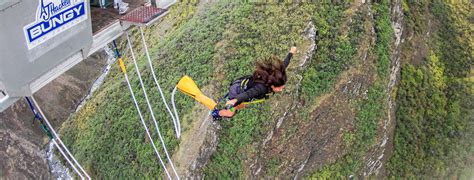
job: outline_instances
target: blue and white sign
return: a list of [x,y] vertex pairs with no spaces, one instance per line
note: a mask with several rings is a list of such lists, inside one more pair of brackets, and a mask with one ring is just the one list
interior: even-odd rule
[[24,27],[24,31],[27,43],[28,49],[31,49],[43,43],[51,38],[68,29],[87,19],[87,9],[85,0],[39,0],[39,3],[36,15],[36,20]]

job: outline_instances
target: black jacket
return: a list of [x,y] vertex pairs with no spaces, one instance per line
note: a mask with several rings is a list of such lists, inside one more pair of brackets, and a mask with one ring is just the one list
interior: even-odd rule
[[[272,91],[271,87],[267,86],[263,83],[259,82],[256,82],[252,80],[252,81],[249,85],[248,90],[236,96],[237,101],[236,105],[237,105],[243,102],[247,102],[252,100],[253,99],[261,99],[265,98],[267,94],[272,92]],[[293,55],[292,53],[288,53],[288,54],[284,60],[284,63],[285,69],[287,68]]]

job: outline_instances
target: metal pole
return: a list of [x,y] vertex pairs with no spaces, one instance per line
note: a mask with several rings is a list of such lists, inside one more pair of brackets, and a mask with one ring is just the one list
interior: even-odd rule
[[89,175],[88,174],[78,162],[70,152],[52,126],[45,115],[35,99],[34,96],[31,96],[31,99],[34,104],[38,110],[43,119],[46,123],[48,127],[51,131],[56,139],[58,140],[60,144],[71,158],[74,162],[86,176],[88,180],[90,180],[91,179]]

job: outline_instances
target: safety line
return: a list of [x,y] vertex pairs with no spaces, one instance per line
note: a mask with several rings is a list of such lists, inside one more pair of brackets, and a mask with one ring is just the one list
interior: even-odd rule
[[117,60],[121,70],[124,75],[126,81],[133,100],[135,106],[140,118],[141,122],[144,127],[148,137],[149,138],[151,142],[155,152],[160,162],[163,167],[168,178],[169,179],[171,179],[171,177],[157,149],[153,139],[149,132],[149,130],[145,122],[144,121],[141,111],[132,88],[127,74],[126,67],[122,59],[119,51],[118,50],[118,45],[117,47],[116,42],[114,39],[113,44],[115,49],[116,55],[118,60]]
[[145,129],[147,135],[151,142],[155,152],[156,153],[158,157],[160,162],[164,169],[169,180],[171,177],[155,145],[152,137],[151,136],[148,128],[144,121],[142,114],[136,99],[127,74],[126,73],[125,65],[124,65],[123,61],[119,58],[118,60],[126,81],[133,100],[134,102],[134,104],[139,115],[141,122]]
[[145,51],[148,61],[154,81],[159,91],[162,98],[163,103],[164,103],[167,110],[169,114],[172,118],[174,124],[177,137],[179,140],[180,134],[180,129],[181,129],[178,125],[176,121],[176,118],[174,117],[172,112],[167,103],[161,88],[156,77],[156,75],[154,71],[154,67],[153,67],[150,55],[148,49],[145,39],[142,27],[140,26],[139,28],[141,35],[143,46],[144,44]]
[[61,145],[74,162],[79,168],[82,172],[87,178],[89,180],[91,179],[89,175],[88,174],[78,162],[75,158],[70,152],[58,135],[51,124],[50,123],[37,102],[34,97],[35,96],[31,96],[31,99],[46,123],[56,139],[58,140]]
[[[182,127],[180,125],[180,119],[178,114],[177,111],[175,104],[175,94],[177,91],[177,87],[176,85],[172,92],[171,99],[172,105],[174,112],[174,113],[178,127]],[[181,134],[181,128],[178,128],[179,134]]]
[[82,180],[84,180],[84,178],[82,174],[78,172],[80,171],[75,167],[71,161],[60,147],[57,143],[55,139],[52,139],[52,142],[55,146],[60,152],[62,155],[71,166],[76,173],[80,176]]
[[139,68],[137,64],[136,59],[131,42],[128,31],[126,33],[127,43],[131,52],[131,54],[135,68],[136,72],[137,72],[141,88],[142,88],[145,98],[148,107],[157,132],[164,150],[166,156],[168,161],[170,164],[174,173],[178,180],[179,180],[179,177],[177,172],[171,159],[165,144],[164,139],[159,129],[159,127],[154,114],[154,111],[150,103],[144,84],[141,75]]

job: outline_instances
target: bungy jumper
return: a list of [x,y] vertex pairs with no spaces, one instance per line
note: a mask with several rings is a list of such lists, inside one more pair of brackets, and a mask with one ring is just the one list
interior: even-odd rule
[[[220,101],[223,100],[228,97],[229,92],[221,98],[219,98],[218,102],[214,101],[213,99],[208,97],[202,93],[194,81],[188,76],[183,76],[180,80],[176,86],[181,92],[191,97],[205,106],[209,109],[212,110],[216,109],[217,106]],[[246,105],[260,103],[265,101],[265,99],[257,99],[247,102],[240,103]],[[246,86],[247,81],[243,80],[245,81],[242,81],[242,86]],[[229,109],[233,108],[232,106],[228,106],[227,109]]]
[[[231,117],[235,114],[235,110],[245,107],[245,105],[259,103],[265,101],[268,97],[269,93],[281,92],[283,89],[287,79],[285,71],[297,49],[295,43],[283,61],[273,56],[270,62],[276,64],[271,64],[272,69],[263,69],[261,68],[269,66],[257,63],[257,68],[254,73],[254,75],[250,75],[239,78],[231,83],[229,91],[225,96],[221,98],[216,102],[202,93],[194,81],[188,76],[183,76],[176,86],[180,91],[201,103],[211,110],[211,114],[215,120],[219,120],[223,117],[220,114],[221,112],[226,113],[231,112],[224,117]],[[224,111],[216,107],[221,100],[225,100],[227,99],[236,102],[230,102],[228,101]],[[263,71],[267,74],[276,74],[280,76],[274,76],[272,81],[262,80],[269,77],[264,77],[260,75]],[[261,79],[254,79],[255,76]],[[265,82],[270,83],[270,84],[263,83]]]
[[[198,86],[196,84],[192,79],[191,77],[187,76],[183,76],[177,84],[175,89],[177,88],[183,93],[191,97],[205,106],[210,110],[215,110],[219,102],[227,98],[229,93],[228,93],[218,100],[217,102],[202,93]],[[257,99],[247,102],[240,103],[246,105],[260,103],[265,101],[265,99]],[[234,107],[232,106],[227,106],[226,109],[231,109]],[[247,81],[242,81],[242,85],[246,85],[245,84]],[[174,97],[173,99],[172,101],[174,102]],[[173,96],[174,96],[174,92],[173,91]]]

